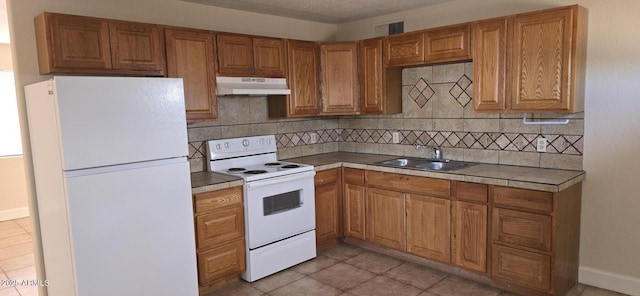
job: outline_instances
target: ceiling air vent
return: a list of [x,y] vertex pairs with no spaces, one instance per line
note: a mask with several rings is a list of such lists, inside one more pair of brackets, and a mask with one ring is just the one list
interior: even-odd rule
[[404,32],[404,21],[397,21],[399,22],[381,24],[374,27],[374,32],[376,36],[377,37],[389,35],[399,34]]

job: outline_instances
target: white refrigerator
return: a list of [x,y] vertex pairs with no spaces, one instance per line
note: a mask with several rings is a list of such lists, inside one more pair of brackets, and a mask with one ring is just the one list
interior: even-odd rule
[[56,77],[52,79],[25,87],[29,128],[46,277],[49,296],[137,296],[141,295],[184,296],[198,296],[196,257],[189,163],[187,159],[188,149],[183,86],[181,79],[116,77]]

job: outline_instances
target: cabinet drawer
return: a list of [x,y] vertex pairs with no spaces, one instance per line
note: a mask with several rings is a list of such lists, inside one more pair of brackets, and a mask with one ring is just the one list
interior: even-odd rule
[[230,206],[242,204],[242,187],[234,187],[232,188],[202,193],[194,195],[194,203],[196,215],[197,214],[222,208]]
[[347,168],[343,168],[344,178],[345,183],[357,185],[364,185],[364,170],[360,169]]
[[551,245],[551,217],[546,215],[534,214],[504,209],[499,208],[495,208],[493,212],[493,238],[494,242],[501,242],[526,247],[544,251],[550,251]]
[[317,171],[314,180],[315,187],[327,184],[335,184],[339,179],[340,169],[338,168],[334,168],[336,169],[330,169],[321,171]]
[[487,202],[488,192],[488,185],[484,184],[473,183],[463,182],[455,182],[455,189],[453,195],[455,195],[458,199],[462,200],[475,201],[485,203]]
[[222,243],[226,243],[233,240],[239,239],[244,237],[243,207],[234,207],[227,209],[218,211],[196,217],[197,248],[200,249],[217,245]]
[[550,287],[551,265],[551,258],[548,256],[496,245],[494,243],[492,255],[493,260],[492,269],[492,276],[496,279],[523,286],[544,291],[548,291]]
[[245,270],[245,253],[244,240],[239,240],[239,241],[203,252],[198,254],[198,266],[199,282],[201,286],[216,279],[236,273],[239,273]]
[[366,171],[366,181],[368,186],[371,186],[396,190],[402,192],[414,193],[436,197],[444,197],[448,198],[450,195],[450,181],[446,180],[404,175],[392,173],[372,171]]
[[496,186],[494,189],[494,203],[497,205],[502,205],[537,211],[551,212],[553,208],[552,193],[539,191],[512,188]]

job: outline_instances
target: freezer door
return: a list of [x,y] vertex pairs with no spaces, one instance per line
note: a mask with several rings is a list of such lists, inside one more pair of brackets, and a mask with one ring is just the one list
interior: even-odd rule
[[185,107],[182,79],[166,78],[102,77],[54,77],[53,82],[53,95],[56,99],[63,157],[63,170],[72,170],[184,156],[188,154]]
[[188,163],[186,159],[179,163],[142,167],[125,170],[106,171],[94,174],[79,175],[66,178],[72,247],[78,295],[107,296],[128,296],[151,295],[174,296],[198,296],[194,225]]

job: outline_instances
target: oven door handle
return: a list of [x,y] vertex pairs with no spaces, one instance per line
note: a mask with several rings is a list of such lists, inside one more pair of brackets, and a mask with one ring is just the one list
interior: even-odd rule
[[315,171],[306,172],[279,177],[271,178],[269,179],[250,182],[245,183],[248,189],[256,188],[276,184],[280,184],[284,182],[288,182],[307,178],[311,178],[315,175]]

